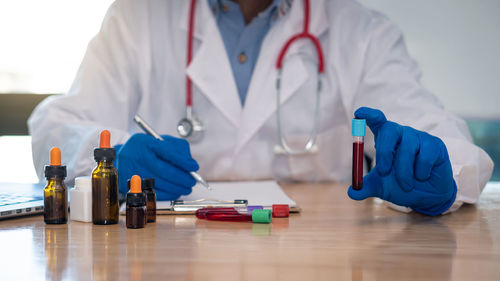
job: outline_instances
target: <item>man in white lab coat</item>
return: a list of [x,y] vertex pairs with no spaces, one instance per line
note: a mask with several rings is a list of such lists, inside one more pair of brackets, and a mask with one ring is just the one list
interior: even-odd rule
[[[350,126],[354,111],[362,106],[380,109],[393,122],[385,122],[381,112],[368,109],[360,112],[376,135],[393,135],[392,151],[375,151],[373,134],[367,137],[365,152],[371,159],[385,159],[385,168],[375,169],[366,181],[371,186],[365,194],[348,193],[352,198],[359,200],[373,195],[433,216],[456,208],[463,203],[474,203],[490,177],[493,165],[486,153],[473,144],[464,121],[445,111],[439,101],[419,84],[420,72],[418,66],[408,55],[401,32],[385,17],[350,0],[315,0],[310,3],[309,31],[319,39],[324,53],[325,69],[322,80],[317,141],[318,152],[298,155],[276,154],[273,149],[279,141],[277,130],[276,65],[279,52],[290,37],[302,31],[305,19],[304,12],[305,0],[246,1],[198,0],[194,9],[193,60],[186,66],[190,1],[140,1],[124,0],[115,2],[109,10],[99,33],[91,42],[73,85],[66,95],[49,98],[38,106],[29,121],[35,166],[41,180],[50,147],[59,145],[68,168],[68,181],[72,182],[76,176],[89,175],[94,164],[91,150],[97,145],[99,130],[111,130],[112,145],[117,147],[121,192],[126,178],[136,173],[157,178],[159,198],[170,199],[190,192],[194,181],[188,179],[187,171],[200,168],[199,173],[208,180],[247,180],[270,179],[296,181],[350,181],[352,144]],[[317,57],[312,44],[304,39],[291,46],[284,63],[281,81],[280,115],[283,133],[290,146],[301,148],[305,143],[313,127],[315,112],[317,72]],[[205,124],[202,140],[186,142],[172,137],[162,144],[143,134],[133,122],[134,115],[139,114],[160,133],[178,137],[176,130],[177,122],[186,115],[186,74],[193,84],[193,113]],[[418,176],[419,155],[431,155],[433,151],[442,156],[427,162],[427,176]],[[397,155],[407,153],[410,160],[398,165]],[[428,179],[432,176],[442,179],[438,187]],[[434,188],[440,188],[438,197],[433,196]],[[430,183],[428,187],[418,188],[419,183]],[[389,143],[381,137],[379,146]],[[443,165],[442,173],[433,168]],[[431,207],[421,202],[433,202]]]

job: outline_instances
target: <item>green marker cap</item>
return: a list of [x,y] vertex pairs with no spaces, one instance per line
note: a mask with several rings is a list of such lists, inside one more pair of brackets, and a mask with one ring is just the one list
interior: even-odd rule
[[256,209],[252,211],[252,221],[255,223],[271,223],[272,221],[272,214],[271,210],[265,209]]

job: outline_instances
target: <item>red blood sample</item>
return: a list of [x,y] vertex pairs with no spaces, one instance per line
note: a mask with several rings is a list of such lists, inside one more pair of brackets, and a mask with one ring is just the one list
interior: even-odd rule
[[244,222],[252,221],[252,216],[248,214],[239,213],[238,211],[233,208],[212,208],[212,210],[209,208],[205,208],[196,211],[197,218],[218,221]]
[[204,208],[198,209],[195,213],[195,214],[198,219],[206,219],[206,216],[207,212],[215,212],[215,211],[219,212],[223,212],[234,213],[235,209],[233,208],[227,207],[221,208],[207,207],[209,208]]
[[353,142],[353,153],[352,174],[352,186],[354,190],[358,190],[362,189],[363,181],[363,169],[364,143],[362,142]]

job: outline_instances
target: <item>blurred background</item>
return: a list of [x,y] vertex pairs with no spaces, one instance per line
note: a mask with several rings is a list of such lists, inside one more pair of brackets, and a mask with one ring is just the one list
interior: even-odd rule
[[495,165],[492,180],[500,181],[500,22],[500,0],[417,0],[359,0],[362,4],[383,13],[399,26],[403,32],[410,54],[419,64],[423,72],[422,83],[440,99],[446,109],[464,118],[468,124],[475,143],[484,149],[494,161]]
[[[466,119],[475,142],[489,153],[496,165],[492,180],[500,180],[500,81],[500,0],[494,0],[360,0],[364,5],[384,13],[402,29],[410,52],[423,70],[422,83],[439,97],[446,109]],[[30,140],[27,136],[26,120],[35,106],[48,95],[61,94],[68,90],[90,40],[97,32],[111,0],[0,0],[0,155],[9,161],[0,161],[0,181],[38,182],[35,173],[29,174],[11,168],[31,160]]]
[[[31,141],[28,135],[26,122],[31,112],[38,103],[49,95],[63,93],[69,89],[87,47],[89,41],[98,31],[104,16],[112,0],[0,0],[0,154],[3,158],[0,162],[0,181],[34,183],[38,181],[31,159]],[[31,164],[32,170],[19,169]]]

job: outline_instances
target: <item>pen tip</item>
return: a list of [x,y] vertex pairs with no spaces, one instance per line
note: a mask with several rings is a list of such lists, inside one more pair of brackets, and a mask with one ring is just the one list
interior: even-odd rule
[[202,180],[201,182],[203,186],[204,186],[209,190],[213,190],[211,188],[206,181]]

